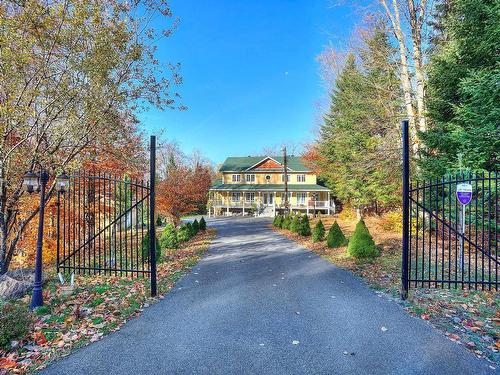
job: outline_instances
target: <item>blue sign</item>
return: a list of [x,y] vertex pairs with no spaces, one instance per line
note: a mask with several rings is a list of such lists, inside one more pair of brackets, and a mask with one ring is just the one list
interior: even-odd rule
[[468,183],[461,183],[457,185],[456,193],[458,201],[463,205],[467,205],[471,202],[472,198],[472,185]]

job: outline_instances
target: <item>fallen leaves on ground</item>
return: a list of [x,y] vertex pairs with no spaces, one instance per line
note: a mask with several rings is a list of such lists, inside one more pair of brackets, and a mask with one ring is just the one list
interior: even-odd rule
[[[44,367],[55,359],[69,354],[71,350],[101,339],[104,335],[117,330],[130,319],[141,314],[142,310],[158,299],[163,299],[163,295],[169,291],[177,280],[195,264],[196,264],[209,247],[215,235],[215,230],[209,229],[205,232],[199,234],[176,250],[166,252],[164,261],[158,264],[157,272],[158,278],[158,298],[149,298],[149,279],[114,276],[103,276],[97,275],[76,277],[75,282],[77,287],[74,293],[68,296],[62,295],[56,282],[51,282],[44,287],[44,306],[34,311],[34,323],[29,335],[18,342],[10,352],[0,351],[0,375],[4,373],[13,373],[20,374],[37,370]],[[29,307],[30,297],[27,296],[17,302]]]
[[[374,259],[361,261],[353,259],[347,255],[346,247],[334,249],[328,248],[325,241],[313,243],[310,237],[303,237],[287,230],[283,230],[270,226],[274,230],[295,241],[331,262],[356,274],[364,279],[371,288],[375,289],[378,296],[389,296],[399,302],[412,315],[427,321],[440,330],[451,340],[462,344],[477,356],[485,358],[500,366],[500,293],[492,291],[472,290],[437,289],[411,289],[408,301],[402,301],[397,298],[399,294],[401,269],[401,241],[400,234],[384,230],[377,219],[370,217],[365,220],[377,244],[381,249],[381,256]],[[356,222],[337,219],[338,223],[347,236],[352,233]],[[323,222],[328,229],[334,219],[322,218]],[[311,222],[311,228],[315,223],[314,218]]]

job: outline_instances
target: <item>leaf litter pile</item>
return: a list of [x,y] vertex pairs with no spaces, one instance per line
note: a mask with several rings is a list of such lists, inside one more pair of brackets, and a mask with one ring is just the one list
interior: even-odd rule
[[[68,355],[72,350],[99,340],[108,333],[119,330],[128,320],[141,314],[144,308],[164,297],[178,279],[196,264],[208,249],[215,235],[215,230],[209,229],[200,233],[176,250],[170,250],[162,255],[164,262],[158,263],[158,298],[150,298],[150,287],[148,278],[133,279],[124,277],[94,276],[76,277],[75,282],[76,287],[74,293],[68,296],[61,295],[59,284],[53,281],[44,285],[44,306],[33,311],[33,322],[28,335],[19,341],[13,341],[11,345],[12,349],[7,352],[0,350],[0,375],[11,373],[30,373],[44,367],[55,359]],[[15,302],[28,309],[31,296],[27,296]]]
[[[399,294],[401,269],[401,235],[397,232],[385,230],[379,223],[378,219],[369,217],[365,221],[377,245],[381,251],[381,255],[373,260],[356,260],[348,256],[346,247],[334,249],[328,248],[325,241],[314,243],[310,237],[303,237],[297,234],[270,226],[274,230],[295,241],[329,261],[363,278],[371,288],[375,290],[378,295],[387,297],[401,304],[406,311],[412,315],[428,321],[435,327],[442,331],[449,339],[463,345],[478,357],[487,359],[496,367],[500,365],[500,293],[496,291],[431,289],[410,289],[410,295],[406,301],[402,301],[398,298]],[[327,230],[336,219],[347,237],[353,233],[356,221],[347,219],[321,218]],[[312,219],[311,227],[315,226],[316,220]]]

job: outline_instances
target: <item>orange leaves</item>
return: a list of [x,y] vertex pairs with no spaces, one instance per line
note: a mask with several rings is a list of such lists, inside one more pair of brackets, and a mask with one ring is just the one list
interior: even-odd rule
[[158,184],[157,191],[157,204],[158,212],[164,215],[171,214],[177,217],[197,210],[205,206],[208,198],[208,192],[211,182],[211,172],[208,166],[199,166],[192,168],[185,166],[182,166],[170,169],[166,178]]

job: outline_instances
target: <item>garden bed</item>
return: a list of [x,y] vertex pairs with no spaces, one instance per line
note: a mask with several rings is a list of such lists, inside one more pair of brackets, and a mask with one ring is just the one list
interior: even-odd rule
[[[150,284],[147,278],[134,279],[122,277],[97,276],[75,277],[76,290],[68,296],[61,295],[59,283],[50,280],[44,287],[44,297],[45,305],[27,316],[33,319],[33,323],[27,323],[27,334],[12,341],[11,348],[7,351],[0,349],[0,374],[33,372],[44,367],[53,360],[67,355],[73,350],[101,339],[104,335],[117,330],[130,319],[141,314],[144,308],[161,299],[172,287],[177,280],[199,261],[201,257],[208,249],[215,235],[215,230],[209,229],[200,233],[187,242],[181,244],[178,250],[164,250],[162,256],[165,260],[157,265],[159,298],[150,298]],[[30,295],[9,304],[27,311],[30,301]],[[54,280],[56,275],[50,278]]]
[[[328,248],[325,241],[314,243],[310,237],[304,237],[289,231],[272,227],[276,231],[308,248],[332,263],[350,271],[361,277],[380,295],[386,296],[398,302],[412,315],[428,321],[453,341],[461,343],[478,357],[488,359],[496,366],[500,365],[500,293],[492,291],[469,291],[441,289],[410,289],[409,298],[405,301],[399,300],[399,294],[401,271],[401,237],[400,232],[386,228],[387,220],[369,216],[365,221],[381,253],[377,258],[363,260],[357,260],[348,256],[345,246],[334,249]],[[351,236],[357,221],[352,218],[335,218],[347,237]],[[333,218],[322,218],[323,223],[328,231],[334,220]],[[311,219],[311,227],[313,228],[318,219]]]

